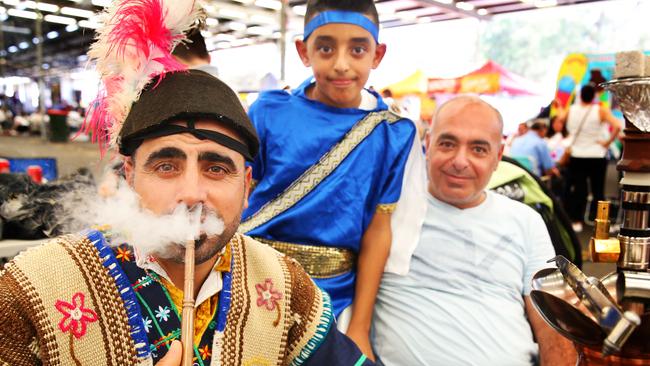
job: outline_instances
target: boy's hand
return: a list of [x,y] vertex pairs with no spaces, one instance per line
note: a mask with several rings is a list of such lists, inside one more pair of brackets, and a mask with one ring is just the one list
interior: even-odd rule
[[158,362],[157,362],[155,366],[180,366],[182,359],[182,344],[179,340],[174,340],[171,345],[171,346],[165,356]]
[[357,346],[364,355],[369,359],[374,362],[375,360],[375,356],[372,349],[369,338],[368,332],[358,331],[352,328],[349,328],[346,335],[355,342]]

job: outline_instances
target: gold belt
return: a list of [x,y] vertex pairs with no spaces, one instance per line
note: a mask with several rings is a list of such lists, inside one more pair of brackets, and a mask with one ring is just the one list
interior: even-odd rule
[[325,278],[334,277],[343,274],[352,270],[356,263],[356,254],[351,250],[332,247],[310,245],[296,244],[265,239],[257,237],[255,239],[261,242],[269,245],[280,252],[297,260],[308,274],[314,278]]

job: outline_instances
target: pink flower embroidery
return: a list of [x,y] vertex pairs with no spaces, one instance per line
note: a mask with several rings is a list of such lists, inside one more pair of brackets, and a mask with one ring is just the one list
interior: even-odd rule
[[79,292],[73,295],[72,304],[58,299],[55,305],[56,309],[64,315],[64,318],[60,321],[58,325],[61,331],[65,333],[69,331],[78,339],[87,333],[87,323],[98,321],[96,313],[92,310],[84,307],[84,303],[85,297],[83,293]]
[[272,279],[268,278],[264,282],[255,285],[258,294],[257,303],[258,307],[266,306],[266,309],[271,311],[275,309],[278,304],[278,300],[282,299],[282,294],[278,291],[273,289],[273,284]]

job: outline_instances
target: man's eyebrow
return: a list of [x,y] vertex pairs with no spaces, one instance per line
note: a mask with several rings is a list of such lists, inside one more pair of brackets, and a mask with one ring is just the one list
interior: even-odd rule
[[457,142],[458,140],[459,139],[455,136],[451,134],[447,133],[441,133],[437,138],[436,140],[438,141],[443,140],[449,140]]
[[474,140],[470,141],[470,145],[477,145],[491,147],[491,145],[489,141],[481,139],[476,139],[478,140]]
[[149,155],[145,163],[145,166],[149,166],[158,160],[165,159],[186,159],[187,155],[181,150],[177,148],[171,147],[165,147],[156,151]]
[[201,162],[205,162],[222,163],[227,165],[231,170],[236,171],[237,169],[235,164],[233,160],[229,157],[225,155],[219,153],[213,152],[203,152],[199,154],[198,160]]

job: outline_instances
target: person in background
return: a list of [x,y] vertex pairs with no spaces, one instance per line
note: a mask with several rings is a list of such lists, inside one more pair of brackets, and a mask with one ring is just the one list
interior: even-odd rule
[[580,101],[574,104],[570,108],[559,115],[559,121],[565,123],[571,139],[570,152],[570,158],[568,168],[570,172],[567,184],[573,190],[569,204],[569,215],[573,222],[573,226],[576,233],[582,231],[588,196],[588,185],[591,190],[592,200],[589,215],[590,219],[595,216],[597,201],[605,199],[604,194],[607,161],[606,157],[609,146],[617,138],[622,126],[622,122],[614,117],[610,109],[598,103],[599,97],[602,90],[597,88],[595,84],[590,83],[582,87],[580,94]]
[[522,157],[529,158],[532,164],[532,172],[539,177],[546,175],[559,176],[560,172],[555,165],[547,145],[543,138],[546,134],[548,129],[548,119],[536,118],[528,122],[529,130],[523,135],[513,141],[510,149],[509,156],[516,157]]
[[524,204],[490,191],[486,187],[502,156],[503,148],[501,141],[503,122],[498,110],[477,97],[461,95],[438,108],[427,146],[429,185],[426,195],[427,211],[419,242],[406,256],[410,267],[406,275],[384,274],[378,295],[373,322],[374,348],[378,358],[378,364],[419,366],[438,365],[515,365],[574,366],[577,357],[571,342],[556,333],[539,315],[530,299],[531,280],[534,273],[549,266],[546,262],[555,255],[548,231],[540,215]]
[[216,66],[211,65],[211,57],[207,49],[204,37],[201,33],[201,27],[197,26],[188,31],[186,35],[187,40],[178,44],[172,52],[172,55],[180,62],[186,65],[188,68],[200,70],[208,73],[218,78],[218,70]]

